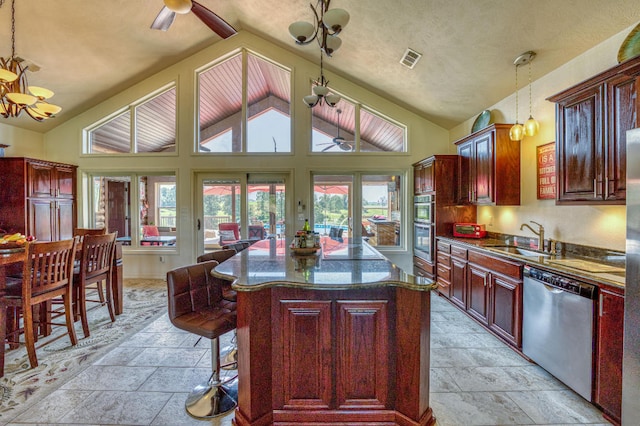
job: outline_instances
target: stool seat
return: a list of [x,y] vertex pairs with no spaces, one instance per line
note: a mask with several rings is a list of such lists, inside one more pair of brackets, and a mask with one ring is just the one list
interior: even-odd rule
[[236,329],[236,303],[223,297],[223,280],[217,279],[211,275],[212,269],[219,264],[215,259],[175,269],[167,272],[167,280],[169,304],[169,317],[173,325],[181,329],[211,340],[211,357],[212,373],[208,382],[197,386],[192,390],[185,403],[186,411],[192,416],[199,419],[210,419],[224,414],[234,409],[237,405],[237,378],[225,381],[220,379],[220,355],[219,336]]

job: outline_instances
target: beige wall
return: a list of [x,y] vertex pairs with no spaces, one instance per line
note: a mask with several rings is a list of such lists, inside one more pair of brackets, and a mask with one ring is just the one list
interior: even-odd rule
[[[161,264],[158,252],[141,249],[125,251],[125,277],[162,277],[169,268],[192,262],[198,254],[195,227],[195,172],[234,172],[283,172],[289,174],[291,185],[287,190],[289,205],[288,217],[295,218],[293,202],[299,200],[310,207],[310,173],[317,170],[346,171],[393,171],[407,176],[405,196],[410,199],[412,192],[411,164],[434,153],[446,153],[450,148],[448,131],[326,70],[325,74],[332,88],[368,106],[391,118],[407,125],[410,152],[405,154],[383,154],[321,155],[308,153],[311,123],[309,110],[300,99],[310,91],[310,81],[318,77],[319,65],[305,60],[246,31],[242,31],[235,36],[220,42],[161,72],[64,123],[45,135],[45,154],[48,159],[78,164],[81,173],[88,171],[151,171],[175,172],[178,180],[178,249],[169,253],[162,253],[167,261]],[[293,141],[294,153],[282,155],[201,155],[191,153],[194,139],[195,84],[194,71],[241,47],[269,58],[291,69],[294,83],[292,92]],[[82,156],[82,129],[174,80],[177,82],[179,120],[177,131],[179,152],[174,154],[123,156]],[[292,232],[302,226],[301,222],[287,223],[287,230]],[[84,218],[83,212],[86,207],[81,196],[79,203],[79,217]],[[410,217],[411,211],[407,210],[404,217]],[[408,233],[410,220],[406,220]]]
[[10,145],[5,150],[5,157],[29,157],[43,159],[45,154],[44,136],[43,134],[23,129],[6,124],[0,122],[0,144]]
[[[521,205],[512,207],[483,207],[478,209],[478,222],[487,224],[489,231],[534,237],[528,230],[520,231],[520,224],[534,220],[544,225],[546,237],[578,244],[624,251],[626,234],[626,206],[556,206],[554,200],[538,200],[536,194],[536,147],[555,140],[555,104],[548,102],[546,98],[616,65],[619,47],[633,27],[632,26],[532,83],[532,114],[540,122],[540,133],[533,137],[527,137],[522,141],[521,176]],[[511,123],[515,121],[515,93],[496,104],[486,107],[491,110],[494,122]],[[450,140],[454,141],[468,134],[476,117],[472,117],[450,131]],[[521,123],[528,118],[528,87],[524,86],[519,92],[520,108],[518,116]],[[544,56],[544,50],[537,53]],[[530,66],[535,67],[535,59]]]

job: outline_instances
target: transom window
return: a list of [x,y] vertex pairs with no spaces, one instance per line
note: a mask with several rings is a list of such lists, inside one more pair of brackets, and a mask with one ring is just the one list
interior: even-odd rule
[[343,96],[336,106],[332,108],[324,104],[318,105],[312,109],[312,135],[311,152],[338,152],[342,153],[357,152],[406,152],[406,128],[401,125],[362,105],[346,100]]
[[[290,108],[291,72],[282,67],[248,52],[242,52],[199,73],[198,78],[199,111],[198,116],[199,124],[198,151],[216,153],[237,153],[241,152],[264,153],[291,153],[291,129]],[[243,55],[247,57],[246,84],[243,84]],[[243,116],[247,116],[246,135],[243,135]],[[243,104],[243,89],[246,93],[246,105]]]
[[174,86],[140,102],[130,105],[124,110],[109,119],[90,128],[86,133],[84,154],[119,154],[169,152],[176,152],[176,90]]

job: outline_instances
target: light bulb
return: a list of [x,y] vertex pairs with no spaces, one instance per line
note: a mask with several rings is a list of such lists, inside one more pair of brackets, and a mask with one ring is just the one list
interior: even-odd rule
[[527,136],[532,136],[536,135],[539,129],[539,123],[530,115],[529,119],[524,123],[524,134]]
[[521,141],[524,137],[524,127],[520,124],[516,122],[511,128],[509,132],[510,139],[514,141]]
[[189,12],[192,8],[192,4],[191,0],[164,0],[165,6],[172,11],[176,13],[185,14]]

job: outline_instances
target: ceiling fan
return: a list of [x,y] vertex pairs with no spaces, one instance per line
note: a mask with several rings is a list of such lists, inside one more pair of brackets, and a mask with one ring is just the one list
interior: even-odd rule
[[161,10],[151,25],[151,29],[155,29],[163,31],[167,31],[175,19],[176,13],[183,14],[191,12],[197,17],[214,32],[222,38],[225,39],[232,36],[238,32],[222,18],[196,1],[190,0],[164,0],[165,5]]
[[342,113],[342,109],[337,109],[336,112],[338,115],[336,127],[337,127],[337,132],[336,137],[333,138],[331,142],[324,143],[318,145],[328,145],[327,147],[321,150],[321,152],[324,152],[334,147],[334,146],[338,146],[341,150],[346,151],[353,151],[353,141],[348,141],[344,139],[344,138],[340,136],[340,114]]

